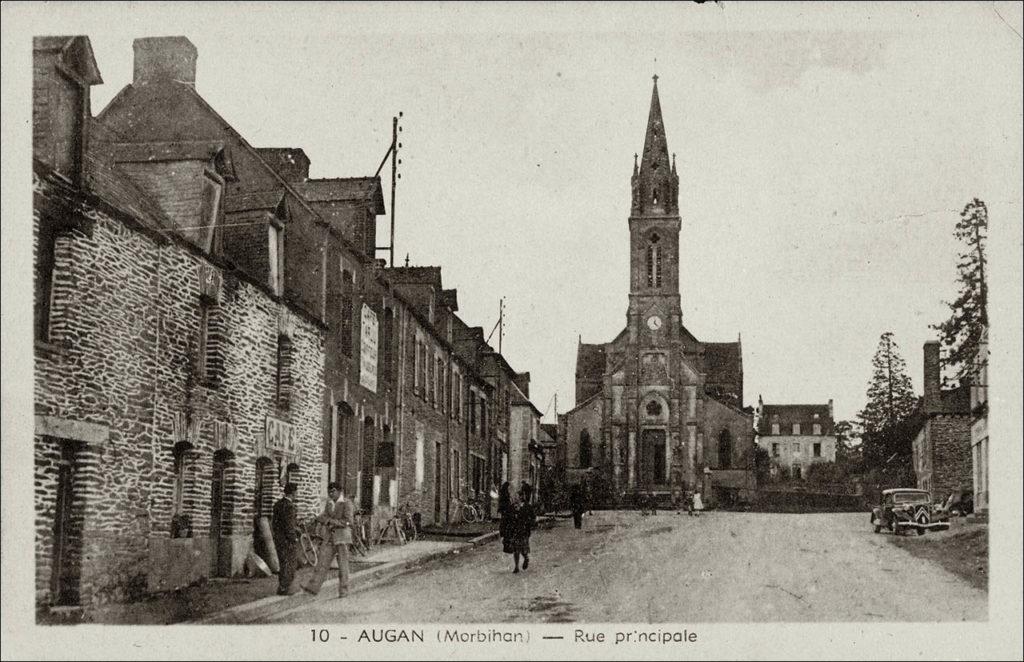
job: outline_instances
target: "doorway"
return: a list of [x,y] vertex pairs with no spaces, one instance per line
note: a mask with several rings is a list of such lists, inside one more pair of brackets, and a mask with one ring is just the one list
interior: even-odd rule
[[58,479],[55,510],[51,585],[51,599],[54,604],[60,606],[71,606],[81,604],[81,558],[83,510],[80,498],[76,492],[75,477],[77,469],[76,456],[76,446],[70,441],[56,441],[60,444],[61,452],[58,470]]
[[214,454],[211,481],[210,535],[211,539],[211,574],[216,577],[226,577],[231,575],[231,547],[230,540],[233,509],[230,494],[230,469],[231,455],[229,451],[222,450]]
[[375,467],[375,452],[376,448],[374,419],[368,416],[364,421],[364,427],[362,451],[360,497],[360,508],[367,513],[372,513],[374,504],[373,488]]
[[641,435],[640,464],[641,468],[640,477],[640,487],[644,489],[650,489],[657,485],[663,485],[667,483],[666,449],[666,431],[662,429],[643,429]]

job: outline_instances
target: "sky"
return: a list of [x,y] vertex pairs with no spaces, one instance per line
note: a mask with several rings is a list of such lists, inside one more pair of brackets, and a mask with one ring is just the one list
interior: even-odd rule
[[[47,30],[89,35],[105,84],[92,88],[95,114],[131,79],[133,38],[181,33],[198,47],[197,91],[254,146],[303,147],[310,159],[313,178],[373,174],[390,143],[391,117],[402,111],[401,162],[395,214],[397,261],[442,266],[445,288],[457,288],[462,319],[487,331],[496,323],[500,298],[507,303],[503,351],[514,369],[531,372],[531,398],[548,419],[573,405],[576,343],[609,341],[624,327],[628,288],[628,220],[633,154],[642,150],[653,76],[657,74],[669,150],[677,155],[682,222],[680,279],[684,324],[701,341],[742,341],[746,403],[823,403],[833,398],[837,418],[852,418],[863,405],[873,357],[881,333],[892,330],[920,393],[923,342],[937,338],[929,326],[948,317],[943,301],[954,298],[957,245],[952,233],[961,208],[975,196],[989,203],[992,232],[993,324],[1020,325],[1020,307],[1010,284],[1020,282],[1022,116],[1020,7],[1007,4],[753,5],[728,3],[599,5],[276,4],[169,6],[129,4],[71,8],[56,2]],[[387,218],[381,219],[378,245],[387,243]]]

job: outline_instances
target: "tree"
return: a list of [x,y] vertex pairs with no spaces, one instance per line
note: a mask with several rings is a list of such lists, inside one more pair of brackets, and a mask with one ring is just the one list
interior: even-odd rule
[[864,470],[879,469],[891,476],[902,475],[904,467],[910,467],[912,456],[912,443],[915,432],[915,414],[919,407],[906,366],[891,332],[886,332],[882,335],[872,363],[874,370],[867,392],[868,401],[864,409],[859,412],[858,421],[862,428]]
[[843,468],[846,473],[855,474],[863,471],[863,429],[858,421],[842,420],[835,423],[835,433],[837,438],[836,451],[836,464]]
[[771,460],[769,452],[758,445],[754,450],[754,468],[756,480],[760,483],[767,481],[770,476],[770,470]]
[[980,339],[988,324],[987,309],[986,259],[985,252],[988,224],[988,212],[984,202],[975,198],[963,208],[954,234],[964,245],[957,264],[959,294],[953,302],[946,302],[950,309],[950,317],[944,322],[930,327],[939,332],[941,342],[947,350],[946,368],[952,379],[943,380],[952,385],[969,376],[974,358],[977,354]]
[[873,374],[868,386],[867,395],[868,401],[865,407],[857,416],[865,434],[876,433],[894,426],[910,417],[915,410],[916,401],[911,380],[906,371],[906,364],[899,352],[899,348],[893,337],[892,332],[886,332],[881,335],[878,347],[872,362]]

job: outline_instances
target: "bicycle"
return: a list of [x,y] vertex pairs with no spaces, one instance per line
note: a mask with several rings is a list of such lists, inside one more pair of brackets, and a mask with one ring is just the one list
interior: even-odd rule
[[376,541],[378,545],[382,544],[385,540],[392,540],[399,545],[403,545],[407,542],[400,517],[397,514],[390,517],[380,531]]
[[369,552],[370,538],[367,520],[361,511],[356,512],[352,528],[352,549],[361,556],[367,556]]
[[323,540],[321,529],[315,519],[300,525],[300,550],[302,558],[306,565],[315,567],[318,563],[318,549]]
[[400,520],[403,533],[407,541],[413,541],[417,540],[419,536],[418,513],[413,513],[408,503],[399,509],[397,516]]
[[454,522],[474,523],[480,521],[481,517],[478,508],[470,502],[460,500],[456,497],[451,500],[454,505],[449,523]]

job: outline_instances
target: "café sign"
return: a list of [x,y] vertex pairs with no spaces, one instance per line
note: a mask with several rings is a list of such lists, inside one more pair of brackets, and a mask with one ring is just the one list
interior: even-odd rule
[[261,446],[258,450],[260,455],[269,457],[275,453],[281,453],[287,455],[297,455],[299,451],[299,440],[297,431],[294,425],[267,415],[265,426],[264,436]]

